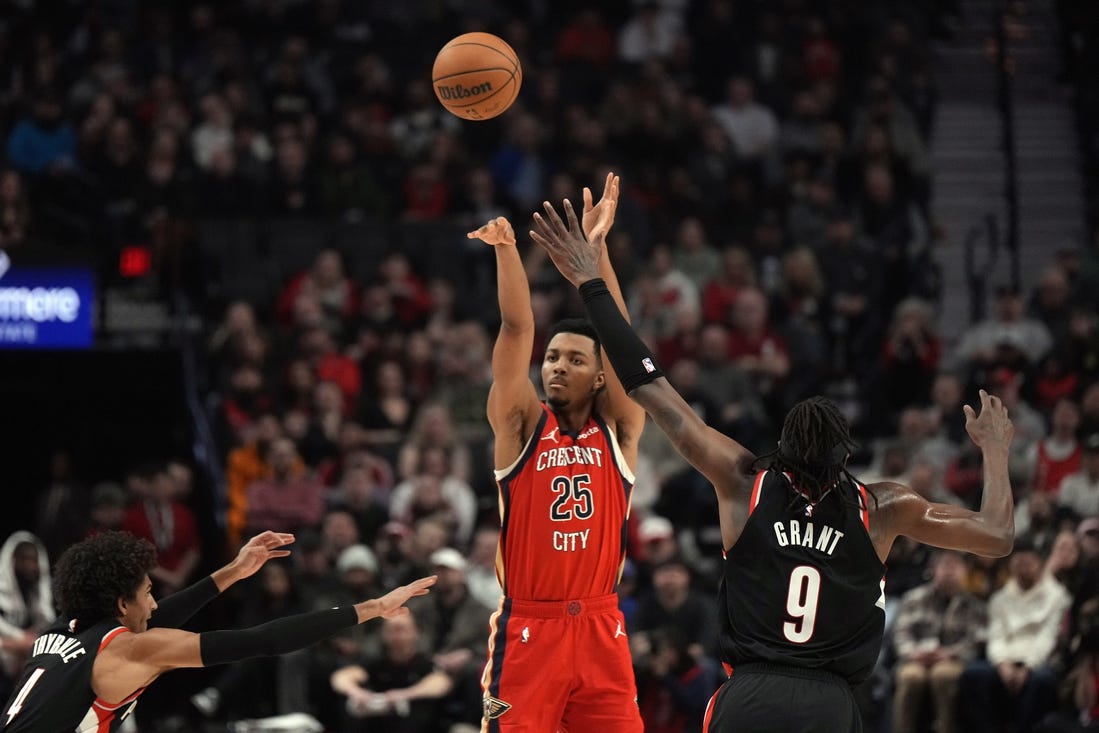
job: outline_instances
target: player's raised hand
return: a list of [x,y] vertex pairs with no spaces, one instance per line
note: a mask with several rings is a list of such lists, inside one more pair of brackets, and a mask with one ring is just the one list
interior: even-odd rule
[[970,405],[964,405],[963,409],[966,419],[966,429],[973,442],[979,447],[983,448],[998,444],[1007,447],[1011,442],[1014,430],[1013,424],[1008,415],[1007,410],[1000,399],[982,389],[979,393],[981,402],[980,412],[976,413]]
[[487,244],[495,246],[500,244],[515,245],[516,241],[512,225],[505,217],[496,217],[475,231],[467,233],[467,239],[479,239]]
[[549,201],[544,202],[545,218],[538,213],[533,214],[535,229],[529,232],[533,240],[545,249],[557,268],[574,286],[578,287],[585,282],[599,277],[599,263],[603,247],[602,237],[589,242],[584,236],[570,201],[565,200],[563,204],[568,221],[567,227]]
[[605,238],[614,222],[619,194],[619,177],[612,172],[608,172],[602,196],[598,203],[593,204],[593,196],[591,190],[587,187],[583,187],[583,199],[584,203],[581,221],[584,234],[589,241]]
[[291,554],[289,550],[281,549],[295,541],[294,534],[266,531],[253,537],[244,545],[240,549],[236,557],[231,563],[240,579],[247,578],[254,574],[269,560],[273,558],[285,557]]

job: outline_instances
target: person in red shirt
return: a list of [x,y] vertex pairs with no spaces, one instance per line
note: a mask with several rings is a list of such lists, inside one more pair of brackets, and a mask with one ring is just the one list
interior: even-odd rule
[[1051,435],[1034,443],[1034,471],[1032,485],[1034,490],[1057,496],[1062,480],[1067,476],[1080,470],[1082,450],[1076,434],[1081,421],[1079,408],[1075,402],[1068,398],[1061,398],[1054,406],[1051,417]]
[[[493,733],[564,730],[638,733],[643,730],[624,619],[615,592],[625,558],[628,513],[643,414],[632,405],[613,370],[604,367],[599,341],[590,325],[577,319],[559,324],[552,330],[541,369],[545,400],[541,400],[528,375],[535,331],[529,286],[510,223],[500,216],[468,236],[495,246],[502,323],[491,361],[494,380],[488,398],[487,413],[495,435],[495,458],[502,526],[496,570],[505,595],[490,622],[488,661],[483,676],[484,730]],[[585,188],[584,231],[589,238],[603,238],[611,225],[617,200],[618,178],[608,174],[602,200],[594,207]],[[625,313],[621,292],[607,256],[599,267],[619,308]]]
[[185,586],[201,560],[200,546],[194,514],[178,497],[176,484],[165,465],[148,463],[132,468],[127,482],[136,501],[128,508],[121,529],[154,544],[157,551],[157,562],[149,574],[163,594],[171,594]]

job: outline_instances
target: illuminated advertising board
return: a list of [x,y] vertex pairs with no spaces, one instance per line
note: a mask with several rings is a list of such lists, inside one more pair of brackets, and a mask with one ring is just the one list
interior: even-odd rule
[[0,349],[88,349],[93,342],[94,278],[90,269],[83,267],[34,267],[13,265],[5,253],[0,252]]

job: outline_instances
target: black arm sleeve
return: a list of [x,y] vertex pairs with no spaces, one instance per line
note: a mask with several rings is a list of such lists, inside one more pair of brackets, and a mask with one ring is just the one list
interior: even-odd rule
[[205,667],[235,662],[254,657],[275,656],[307,647],[332,635],[341,630],[358,624],[358,614],[353,606],[343,607],[290,616],[246,629],[213,631],[200,634],[200,654]]
[[624,317],[602,278],[596,278],[582,284],[579,289],[590,319],[618,377],[627,393],[664,375],[663,371],[657,366],[654,356]]
[[178,628],[187,622],[195,613],[220,594],[216,584],[211,576],[207,576],[194,584],[171,595],[159,601],[157,610],[153,614],[149,623],[149,627],[170,628]]

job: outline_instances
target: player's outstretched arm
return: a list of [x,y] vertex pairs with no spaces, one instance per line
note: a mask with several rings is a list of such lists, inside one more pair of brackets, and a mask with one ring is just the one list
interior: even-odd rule
[[294,542],[294,534],[266,531],[254,537],[242,546],[233,560],[210,575],[160,601],[149,622],[150,628],[177,628],[183,625],[199,610],[215,597],[237,582],[253,575],[270,559],[288,556],[291,552],[282,548]]
[[984,487],[980,509],[975,511],[951,505],[929,502],[907,487],[892,484],[877,515],[884,519],[883,526],[889,546],[897,535],[904,535],[933,546],[971,552],[988,557],[1001,557],[1011,552],[1014,540],[1014,507],[1008,468],[1009,452],[1014,430],[1013,425],[1001,400],[981,389],[980,393],[981,407],[978,414],[968,405],[964,406],[967,433],[983,454]]
[[742,445],[706,425],[663,376],[653,356],[623,316],[604,282],[599,276],[600,241],[590,244],[583,238],[571,204],[565,200],[564,206],[569,225],[565,224],[550,206],[545,217],[536,217],[532,238],[547,251],[557,268],[581,292],[590,318],[627,393],[650,414],[656,423],[669,437],[681,455],[714,484],[722,510],[722,533],[726,548],[735,543],[736,533],[733,525],[726,526],[725,518],[739,509],[738,504],[745,491],[752,454]]
[[[612,172],[608,172],[601,197],[598,202],[593,203],[592,191],[587,187],[583,188],[583,208],[581,224],[585,239],[600,251],[599,272],[625,320],[630,321],[624,298],[606,246],[606,237],[614,222],[619,196],[620,178]],[[602,409],[603,416],[613,422],[619,444],[631,469],[636,467],[638,441],[644,426],[644,409],[637,403],[629,398],[605,349],[603,349],[603,359],[605,363],[605,385]],[[546,201],[547,215],[553,210]]]
[[487,415],[497,437],[497,465],[506,465],[516,459],[539,416],[538,396],[530,380],[530,360],[533,347],[535,328],[529,285],[517,247],[513,228],[505,217],[498,217],[466,236],[471,239],[480,239],[494,248],[496,254],[498,299],[501,312],[501,328],[494,347],[492,359],[493,382],[488,398]]
[[104,649],[97,658],[93,672],[93,689],[100,698],[112,701],[122,699],[150,683],[162,673],[173,669],[212,666],[258,657],[279,655],[307,647],[340,631],[377,617],[395,617],[410,612],[404,605],[411,597],[427,595],[437,576],[429,576],[397,588],[383,596],[349,606],[289,616],[247,629],[214,631],[197,634],[176,629],[153,629],[140,633],[124,634]]

